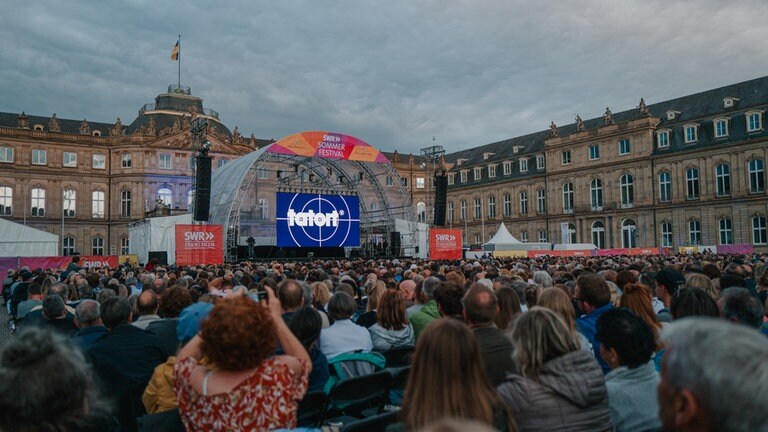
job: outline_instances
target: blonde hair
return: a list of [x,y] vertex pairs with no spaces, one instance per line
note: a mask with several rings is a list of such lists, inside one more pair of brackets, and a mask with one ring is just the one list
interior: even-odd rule
[[563,318],[568,327],[572,332],[576,332],[575,319],[575,311],[573,306],[567,293],[559,288],[550,287],[552,288],[546,288],[540,293],[537,305],[551,310],[555,312]]
[[715,300],[718,300],[718,294],[713,282],[710,278],[703,274],[695,273],[690,273],[685,276],[686,281],[685,286],[687,288],[698,288],[703,290],[711,297]]
[[552,310],[539,306],[534,306],[515,321],[511,336],[515,349],[513,356],[519,368],[522,375],[532,379],[537,380],[542,367],[546,362],[573,351],[578,351],[580,347],[577,337],[568,327],[563,318]]
[[311,284],[313,293],[313,297],[315,304],[319,304],[325,306],[329,301],[331,296],[330,291],[327,286],[324,282],[315,282]]

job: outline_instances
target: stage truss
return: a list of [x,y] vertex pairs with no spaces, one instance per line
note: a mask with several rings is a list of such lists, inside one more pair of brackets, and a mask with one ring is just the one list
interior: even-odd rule
[[256,245],[276,245],[275,194],[281,192],[313,193],[358,196],[360,201],[361,254],[365,256],[387,255],[391,256],[414,255],[413,246],[404,241],[403,250],[395,251],[388,245],[397,220],[407,221],[408,232],[401,232],[401,237],[415,239],[417,230],[416,217],[408,191],[404,186],[398,173],[389,162],[368,162],[300,156],[271,152],[267,146],[231,162],[216,170],[212,178],[210,223],[223,225],[226,235],[225,259],[229,262],[237,260],[237,247],[245,244],[243,240],[253,236]]

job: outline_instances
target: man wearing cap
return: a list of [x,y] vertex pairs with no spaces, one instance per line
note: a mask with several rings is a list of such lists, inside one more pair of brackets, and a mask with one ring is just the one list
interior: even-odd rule
[[664,268],[656,274],[656,279],[657,283],[656,294],[659,300],[663,301],[664,307],[656,314],[660,322],[670,322],[673,320],[669,310],[672,298],[677,292],[680,286],[684,286],[685,282],[685,278],[683,274],[678,271],[671,268]]

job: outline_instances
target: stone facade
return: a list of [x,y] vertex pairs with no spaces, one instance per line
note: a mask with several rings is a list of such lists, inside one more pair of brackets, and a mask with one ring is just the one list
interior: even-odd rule
[[[119,254],[128,252],[128,225],[152,215],[185,213],[192,199],[195,185],[194,157],[199,152],[191,140],[189,124],[194,118],[203,117],[208,120],[213,170],[221,165],[270,142],[240,136],[236,129],[232,133],[219,120],[217,112],[203,109],[201,99],[191,95],[188,88],[169,88],[168,92],[157,96],[155,104],[148,104],[140,110],[137,118],[127,127],[119,119],[113,124],[46,117],[32,116],[26,114],[0,113],[0,217],[59,235],[61,254]],[[158,206],[158,199],[163,200],[165,205]]]

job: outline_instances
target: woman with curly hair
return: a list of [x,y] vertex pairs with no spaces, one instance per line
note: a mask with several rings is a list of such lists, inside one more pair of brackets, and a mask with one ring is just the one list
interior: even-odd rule
[[[223,430],[256,431],[296,427],[298,402],[303,398],[308,386],[308,377],[312,368],[309,354],[283,321],[280,303],[271,288],[267,287],[267,303],[257,303],[247,297],[236,296],[219,301],[201,327],[200,332],[180,352],[174,369],[175,385],[181,417],[187,430]],[[276,346],[277,341],[286,355],[273,356]],[[204,356],[207,365],[198,364]]]

